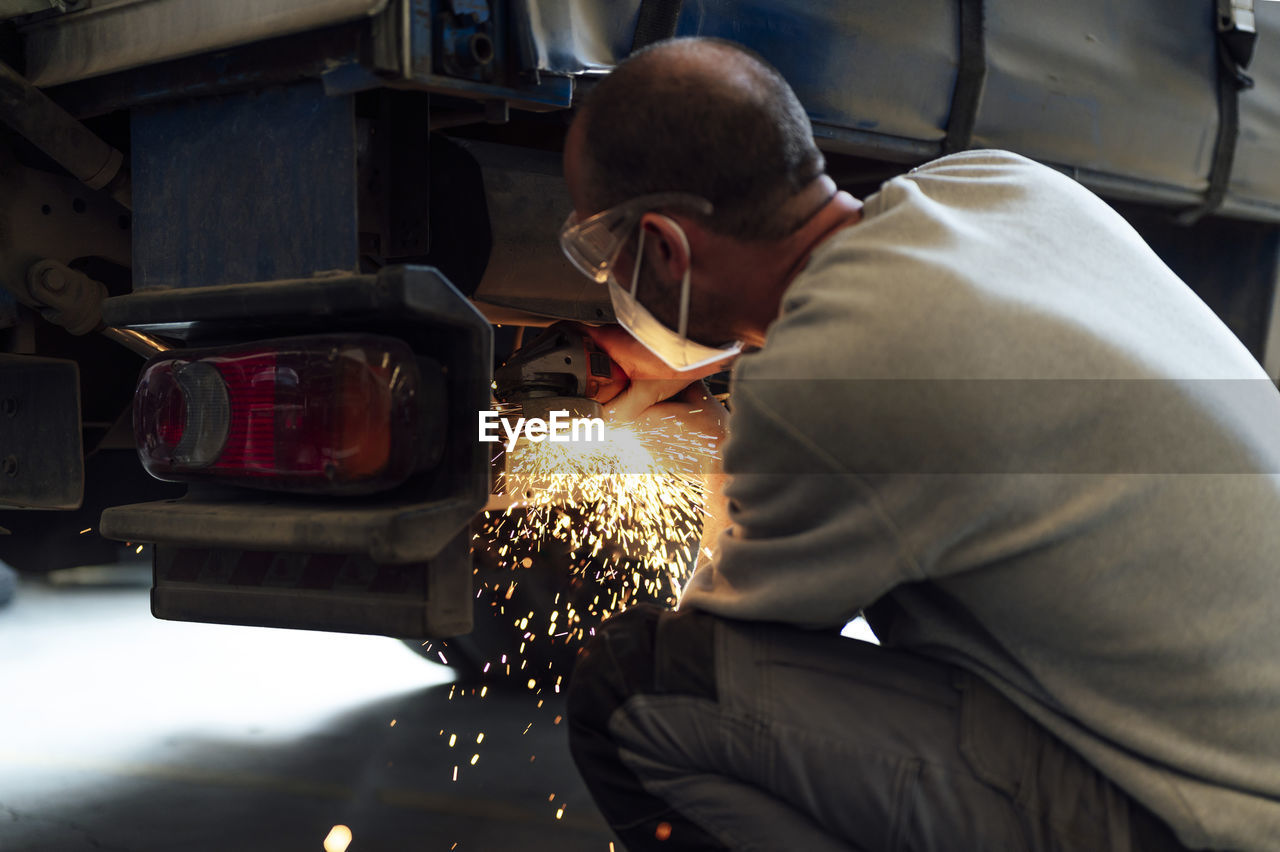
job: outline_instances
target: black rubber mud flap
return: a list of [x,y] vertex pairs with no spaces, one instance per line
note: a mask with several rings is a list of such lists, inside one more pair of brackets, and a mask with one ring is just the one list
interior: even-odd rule
[[76,509],[83,499],[84,477],[78,367],[75,361],[0,353],[0,506],[52,509]]
[[382,635],[420,639],[457,636],[471,631],[473,615],[472,569],[469,555],[470,531],[464,528],[432,560],[406,564],[379,564],[361,555],[254,551],[159,545],[155,548],[154,581],[151,597],[153,615],[160,619]]

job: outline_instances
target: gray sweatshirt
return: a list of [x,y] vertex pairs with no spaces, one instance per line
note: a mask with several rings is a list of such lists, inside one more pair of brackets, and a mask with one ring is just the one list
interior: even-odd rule
[[1158,815],[1192,848],[1280,850],[1280,394],[1240,342],[1108,206],[1067,177],[1013,154],[982,150],[945,157],[886,183],[865,205],[863,221],[825,240],[790,287],[764,347],[735,366],[730,437],[724,449],[732,525],[686,587],[680,604],[738,618],[835,629],[868,607],[883,644],[941,658],[977,673]]

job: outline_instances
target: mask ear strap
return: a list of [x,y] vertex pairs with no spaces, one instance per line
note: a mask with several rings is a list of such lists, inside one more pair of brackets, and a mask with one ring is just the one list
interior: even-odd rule
[[688,341],[687,330],[691,293],[691,272],[687,266],[683,276],[682,287],[682,292],[678,323],[678,335]]
[[638,284],[639,273],[642,262],[645,238],[645,230],[642,224],[639,228],[639,234],[636,255],[631,282],[630,295],[634,300],[636,297],[636,292]]
[[686,260],[686,266],[682,280],[682,288],[678,322],[678,335],[688,341],[687,330],[691,296],[691,251],[687,236],[681,226],[669,217],[662,216],[669,223],[680,237]]

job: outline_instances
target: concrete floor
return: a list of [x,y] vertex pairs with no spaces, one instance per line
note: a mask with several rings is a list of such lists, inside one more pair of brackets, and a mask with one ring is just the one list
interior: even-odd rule
[[182,850],[189,852],[320,851],[336,823],[351,827],[350,852],[417,850],[541,850],[607,852],[613,839],[572,766],[566,744],[562,697],[514,693],[475,695],[451,683],[454,674],[392,639],[156,621],[148,613],[149,574],[139,568],[113,571],[108,583],[57,585],[25,578],[14,603],[0,610],[0,851],[45,852]]

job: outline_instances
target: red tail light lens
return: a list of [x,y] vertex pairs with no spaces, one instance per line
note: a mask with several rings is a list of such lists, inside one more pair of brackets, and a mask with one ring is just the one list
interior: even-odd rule
[[403,341],[369,334],[295,338],[214,349],[166,352],[145,365],[135,396],[134,433],[144,467],[156,478],[178,481],[215,480],[268,489],[322,493],[369,493],[390,488],[438,462],[442,451],[445,406],[443,373],[435,362],[417,357]]

